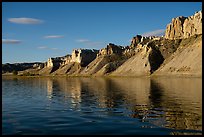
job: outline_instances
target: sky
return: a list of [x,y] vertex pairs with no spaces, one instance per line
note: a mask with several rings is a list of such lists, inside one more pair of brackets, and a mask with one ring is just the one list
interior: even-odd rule
[[113,43],[117,45],[125,46],[129,45],[132,38],[137,35],[149,36],[154,35],[159,36],[163,35],[167,24],[169,24],[173,18],[180,16],[191,16],[197,11],[202,10],[202,2],[2,2],[2,63],[42,62],[44,62],[51,57],[64,56],[71,53],[73,49],[83,48],[84,49],[100,49],[105,47],[109,43]]

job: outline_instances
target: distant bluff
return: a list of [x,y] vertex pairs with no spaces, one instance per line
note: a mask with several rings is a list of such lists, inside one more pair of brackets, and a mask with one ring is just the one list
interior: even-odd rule
[[196,34],[202,34],[202,11],[198,11],[200,12],[196,12],[194,15],[187,17],[180,16],[180,17],[173,18],[171,23],[167,25],[165,33],[165,38],[168,39],[177,39],[188,38]]
[[2,64],[2,73],[10,73],[14,71],[18,71],[18,75],[28,76],[31,75],[57,75],[80,76],[88,76],[92,75],[97,76],[102,76],[106,75],[115,76],[136,76],[169,75],[167,76],[173,75],[178,76],[182,75],[193,76],[202,76],[202,11],[200,11],[189,17],[185,17],[181,16],[172,19],[172,23],[168,24],[165,32],[165,36],[157,37],[159,36],[152,36],[146,37],[139,35],[133,37],[130,44],[126,46],[117,45],[110,43],[103,48],[99,50],[83,49],[74,49],[71,55],[61,56],[63,57],[49,58],[47,62],[41,63],[29,63],[25,65],[25,63],[19,64]]

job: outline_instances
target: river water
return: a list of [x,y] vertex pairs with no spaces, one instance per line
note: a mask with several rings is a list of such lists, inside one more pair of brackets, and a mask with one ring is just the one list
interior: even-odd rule
[[111,134],[124,135],[128,134],[145,135],[177,135],[184,134],[193,135],[202,134],[202,78],[116,78],[92,78],[80,77],[76,78],[62,77],[54,78],[50,77],[38,78],[10,78],[2,77],[2,134],[32,134],[62,134],[71,135],[75,134],[79,135],[88,134]]

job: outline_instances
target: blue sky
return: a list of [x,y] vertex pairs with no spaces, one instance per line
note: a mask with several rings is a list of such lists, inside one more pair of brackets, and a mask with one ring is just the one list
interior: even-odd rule
[[99,49],[104,47],[109,43],[125,46],[130,45],[130,41],[136,34],[145,35],[159,35],[164,32],[167,24],[171,22],[172,18],[179,16],[190,16],[202,9],[202,2],[2,2],[2,63],[29,62],[33,62],[37,61],[44,62],[50,57],[63,56],[71,53],[73,49],[78,48]]

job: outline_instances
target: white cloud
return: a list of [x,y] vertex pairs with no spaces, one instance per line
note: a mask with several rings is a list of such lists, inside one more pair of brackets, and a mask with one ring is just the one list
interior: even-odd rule
[[160,36],[164,35],[165,31],[165,29],[159,29],[157,30],[156,30],[148,32],[143,33],[142,36]]
[[76,42],[84,44],[87,46],[93,46],[91,47],[95,46],[98,46],[103,44],[105,43],[93,41],[86,39],[79,39],[77,40],[76,41]]
[[38,19],[31,18],[27,18],[21,17],[23,18],[9,18],[8,21],[13,23],[22,24],[38,24],[43,23],[43,21]]
[[77,39],[79,40],[75,40],[80,43],[84,43],[91,42],[87,39]]
[[42,46],[38,47],[38,49],[45,49],[49,48],[45,46]]
[[58,48],[50,48],[46,46],[45,46],[36,47],[39,49],[42,50],[44,49],[49,50],[58,50]]
[[51,50],[58,50],[58,48],[51,48]]
[[5,44],[18,44],[22,42],[23,41],[11,39],[2,39],[2,43]]
[[44,38],[63,38],[65,36],[61,35],[47,35],[49,36],[44,36]]

